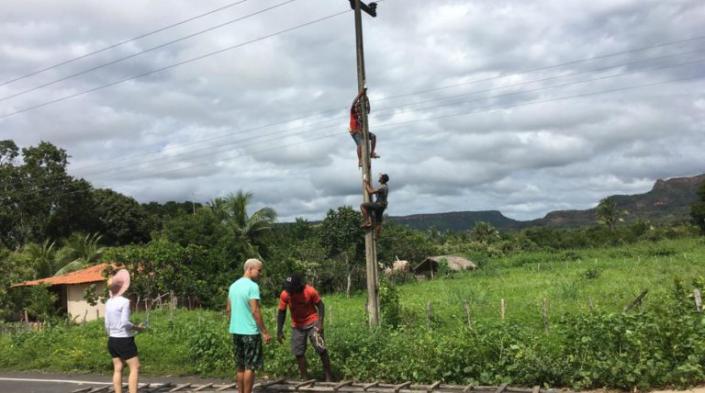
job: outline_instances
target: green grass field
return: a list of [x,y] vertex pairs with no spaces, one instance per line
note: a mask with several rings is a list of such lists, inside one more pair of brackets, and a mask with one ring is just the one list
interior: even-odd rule
[[[523,385],[545,384],[581,388],[605,386],[622,388],[694,384],[705,379],[705,319],[695,311],[688,293],[705,283],[705,241],[701,237],[598,249],[525,253],[486,261],[478,270],[429,281],[402,284],[397,287],[402,308],[400,328],[368,331],[365,316],[365,295],[361,293],[348,299],[341,295],[324,295],[328,312],[326,335],[336,373],[341,378],[398,382],[404,380],[491,384],[505,382]],[[233,365],[224,312],[209,311],[152,312],[150,330],[137,338],[144,371],[149,374],[194,374],[223,377],[231,376]],[[0,368],[90,372],[108,372],[111,365],[100,320],[83,326],[60,326],[41,332],[0,336]],[[288,344],[267,346],[265,373],[280,376],[296,376]],[[644,289],[650,290],[641,307],[626,314],[621,311]],[[268,326],[274,333],[275,308],[269,305],[265,309]],[[545,298],[548,302],[549,332],[545,332],[541,309]],[[472,328],[468,328],[463,303],[470,304]],[[505,319],[500,320],[500,303],[503,298],[506,306]],[[315,355],[309,352],[314,371],[319,365]],[[432,309],[432,320],[426,315],[429,301]],[[673,284],[682,281],[682,288]]]
[[[514,256],[493,260],[474,272],[453,275],[448,278],[400,285],[399,289],[402,305],[409,323],[427,323],[427,304],[431,303],[432,313],[438,327],[446,329],[457,329],[467,323],[463,303],[469,302],[472,320],[481,321],[499,321],[501,298],[506,302],[505,321],[543,326],[542,309],[544,298],[548,301],[549,319],[553,320],[566,313],[590,312],[590,303],[594,311],[619,312],[645,289],[650,290],[644,302],[665,296],[670,292],[675,278],[688,281],[698,277],[705,277],[705,242],[700,238],[644,243],[616,248],[576,250],[551,253],[545,252],[522,253]],[[325,301],[332,306],[332,326],[341,323],[348,325],[365,319],[364,307],[366,296],[362,294],[349,299],[340,295],[326,296]]]

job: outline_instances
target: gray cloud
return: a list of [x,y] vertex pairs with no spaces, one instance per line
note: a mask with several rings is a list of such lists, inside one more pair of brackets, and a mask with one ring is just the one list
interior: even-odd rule
[[[555,209],[588,208],[609,194],[646,192],[657,178],[699,174],[705,167],[705,71],[701,57],[705,46],[702,39],[660,46],[654,44],[696,37],[705,21],[705,5],[695,0],[658,1],[654,0],[538,1],[386,0],[380,4],[378,19],[365,18],[367,78],[372,100],[371,129],[378,135],[381,160],[374,161],[373,173],[386,172],[392,177],[389,214],[498,209],[514,218],[531,219]],[[353,142],[347,133],[347,109],[357,89],[352,13],[106,89],[0,120],[0,135],[26,147],[47,139],[71,153],[71,173],[145,201],[195,199],[203,202],[241,189],[255,193],[254,207],[273,206],[284,221],[299,216],[321,218],[330,207],[360,204],[360,179]],[[224,1],[148,3],[133,0],[116,2],[10,0],[0,20],[0,82],[224,5]],[[206,54],[346,9],[347,1],[311,0],[292,4],[103,69],[0,103],[0,115]],[[276,4],[277,0],[250,2],[101,54],[0,87],[1,98]]]

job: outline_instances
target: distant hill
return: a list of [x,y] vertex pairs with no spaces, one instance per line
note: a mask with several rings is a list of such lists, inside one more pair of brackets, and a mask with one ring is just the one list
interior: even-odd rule
[[[697,190],[705,181],[705,174],[697,176],[674,178],[666,180],[657,180],[653,187],[649,192],[633,195],[615,195],[610,197],[616,201],[618,209],[625,212],[624,218],[627,223],[640,219],[658,223],[680,221],[689,219],[690,206],[697,198]],[[434,227],[440,230],[461,231],[471,229],[477,222],[485,221],[502,230],[520,229],[531,226],[566,227],[577,227],[596,224],[597,220],[595,208],[584,210],[570,210],[549,212],[544,218],[527,221],[521,221],[510,219],[498,211],[468,211],[389,217],[390,221],[418,229],[426,229]]]
[[499,211],[494,210],[492,211],[470,211],[439,213],[425,214],[418,214],[406,216],[389,217],[390,221],[417,229],[425,230],[434,227],[441,230],[461,231],[471,229],[478,222],[485,221],[497,228],[504,229],[518,229],[523,227],[523,222],[511,219],[505,216]]

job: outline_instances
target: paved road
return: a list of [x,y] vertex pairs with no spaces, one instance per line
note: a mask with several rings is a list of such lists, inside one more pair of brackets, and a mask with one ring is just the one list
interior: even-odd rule
[[[110,384],[111,376],[101,375],[81,375],[59,374],[29,373],[0,373],[0,393],[68,393],[80,388],[88,386],[98,386]],[[140,383],[145,382],[156,383],[168,381],[174,383],[184,383],[189,382],[202,384],[209,382],[222,383],[225,381],[219,380],[206,380],[195,377],[160,377],[156,378],[141,378]],[[126,380],[127,374],[125,374],[124,383]]]

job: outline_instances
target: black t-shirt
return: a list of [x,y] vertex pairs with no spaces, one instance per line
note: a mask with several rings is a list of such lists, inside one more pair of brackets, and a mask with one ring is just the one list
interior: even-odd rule
[[386,184],[382,184],[378,190],[376,194],[376,202],[384,205],[385,206],[387,205],[388,187]]

